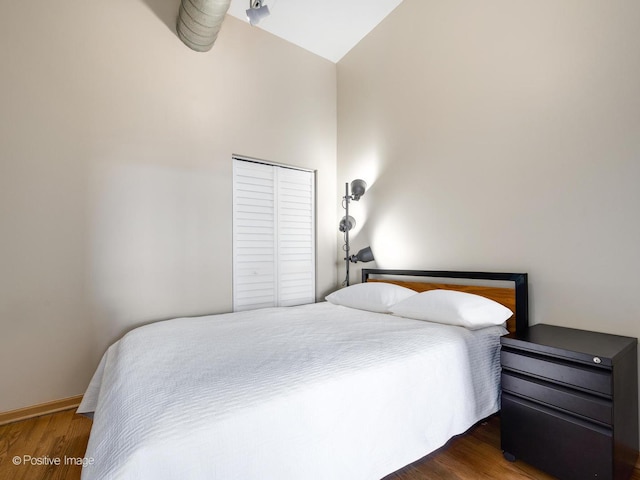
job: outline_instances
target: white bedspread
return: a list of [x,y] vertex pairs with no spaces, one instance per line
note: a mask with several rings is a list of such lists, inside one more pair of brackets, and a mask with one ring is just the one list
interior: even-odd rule
[[499,408],[499,336],[507,332],[501,326],[474,331],[321,303],[312,305],[170,320],[132,330],[106,352],[77,412],[96,412],[86,455],[95,462],[83,469],[83,480],[106,479],[309,480],[378,479],[429,453]]

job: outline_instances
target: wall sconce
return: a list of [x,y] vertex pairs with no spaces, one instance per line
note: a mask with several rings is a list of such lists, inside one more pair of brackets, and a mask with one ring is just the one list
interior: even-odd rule
[[344,233],[344,244],[343,249],[345,252],[345,266],[346,272],[343,286],[350,286],[349,268],[351,263],[364,262],[369,262],[374,260],[373,252],[369,246],[350,256],[349,231],[355,227],[356,223],[355,219],[349,215],[349,204],[351,200],[358,201],[365,193],[367,185],[365,180],[357,179],[351,182],[351,194],[349,188],[349,183],[345,183],[345,194],[343,197],[342,205],[345,210],[345,215],[341,220],[339,226],[339,231]]

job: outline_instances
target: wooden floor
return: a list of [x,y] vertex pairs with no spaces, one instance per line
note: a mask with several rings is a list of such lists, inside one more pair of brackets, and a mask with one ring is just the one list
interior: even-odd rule
[[[73,464],[78,457],[82,458],[85,452],[92,422],[88,418],[75,414],[73,409],[58,413],[44,416],[11,424],[0,426],[0,480],[36,480],[47,479],[72,480],[80,478],[81,466]],[[45,465],[31,465],[31,462],[54,462],[59,460],[60,465],[51,464]]]
[[[70,410],[0,427],[0,480],[47,480],[51,479],[76,480],[80,478],[81,466],[73,464],[81,462],[85,452],[92,421]],[[387,476],[384,480],[526,480],[549,480],[553,478],[520,461],[512,463],[503,459],[499,446],[499,417],[493,416],[488,421],[477,425],[464,435],[452,439],[446,446],[397,472]],[[640,471],[637,464],[631,480],[640,480]],[[48,462],[48,465],[31,465],[30,462]],[[50,464],[59,460],[60,465]]]
[[520,461],[510,462],[504,459],[500,446],[500,421],[498,416],[494,416],[489,419],[475,426],[466,433],[451,440],[445,446],[420,460],[388,476],[383,480],[487,480],[491,479],[510,480],[551,480],[556,479]]

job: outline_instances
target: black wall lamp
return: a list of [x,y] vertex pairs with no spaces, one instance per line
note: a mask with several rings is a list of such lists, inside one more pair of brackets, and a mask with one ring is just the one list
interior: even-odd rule
[[345,278],[343,285],[350,286],[350,277],[349,275],[350,263],[365,262],[369,262],[374,260],[373,252],[370,247],[363,248],[355,254],[350,256],[349,231],[355,227],[356,223],[355,219],[349,215],[349,204],[351,200],[358,201],[365,193],[367,185],[365,181],[360,179],[356,179],[350,183],[345,183],[345,194],[343,197],[342,205],[345,210],[345,215],[341,220],[339,226],[339,231],[344,233],[344,242],[343,249],[345,252],[345,267],[346,271]]

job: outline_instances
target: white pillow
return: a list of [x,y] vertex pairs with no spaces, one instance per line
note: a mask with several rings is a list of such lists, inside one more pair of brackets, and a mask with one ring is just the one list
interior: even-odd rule
[[389,313],[389,308],[395,304],[417,294],[414,290],[393,284],[381,282],[372,282],[356,284],[339,290],[327,296],[325,299],[332,304],[345,306],[358,309],[383,313]]
[[450,290],[432,290],[420,293],[394,305],[390,309],[392,313],[399,316],[445,324],[460,326],[473,330],[495,325],[501,325],[513,315],[512,311],[501,304],[483,296]]

